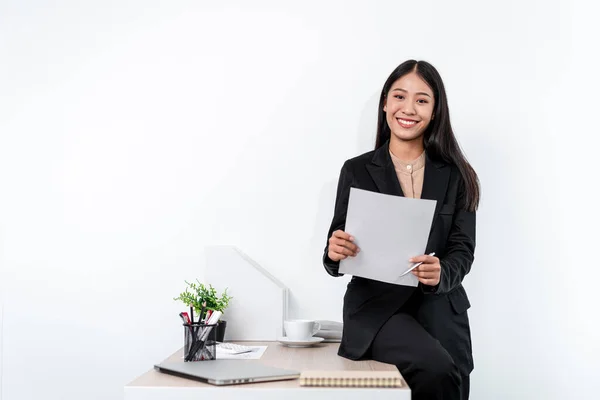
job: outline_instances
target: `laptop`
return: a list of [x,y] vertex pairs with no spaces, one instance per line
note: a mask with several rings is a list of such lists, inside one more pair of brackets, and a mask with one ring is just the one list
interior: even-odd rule
[[290,370],[267,366],[251,360],[212,360],[208,361],[185,362],[181,361],[164,362],[153,366],[157,371],[185,378],[188,378],[215,385],[230,385],[247,383],[262,382],[296,379],[301,375],[299,371]]

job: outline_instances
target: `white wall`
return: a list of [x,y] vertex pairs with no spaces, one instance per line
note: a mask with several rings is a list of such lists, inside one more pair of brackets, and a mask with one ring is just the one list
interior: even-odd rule
[[598,131],[593,60],[580,59],[596,49],[593,14],[563,1],[462,2],[352,1],[186,1],[5,1],[0,6],[0,260],[4,304],[1,399],[121,399],[123,385],[181,346],[177,304],[170,299],[182,289],[183,279],[201,278],[204,244],[234,244],[292,288],[291,316],[340,319],[344,280],[327,277],[320,263],[333,206],[337,176],[343,160],[372,149],[378,91],[394,66],[408,58],[427,59],[439,68],[447,86],[453,122],[460,141],[482,181],[483,197],[478,218],[478,245],[475,264],[465,283],[472,300],[471,316],[476,368],[472,376],[472,399],[582,398],[592,393],[599,354],[596,288],[599,275],[596,255],[598,216],[593,178]]

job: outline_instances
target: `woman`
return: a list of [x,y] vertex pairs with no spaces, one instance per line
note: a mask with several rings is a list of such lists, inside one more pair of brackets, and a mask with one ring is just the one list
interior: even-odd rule
[[475,214],[479,201],[479,185],[476,173],[463,156],[452,130],[444,85],[438,71],[428,62],[409,60],[397,67],[385,82],[380,99],[375,150],[346,161],[341,170],[334,213],[323,260],[326,271],[333,276],[339,276],[339,262],[347,257],[354,257],[360,250],[354,243],[352,232],[344,232],[350,187],[401,196],[437,200],[432,226],[425,253],[435,252],[436,256],[418,255],[408,261],[424,263],[412,272],[419,280],[418,287],[401,286],[354,276],[347,286],[343,308],[344,330],[338,355],[355,360],[368,358],[396,365],[411,388],[414,399],[469,399],[469,375],[473,368],[470,332],[467,309],[471,306],[461,282],[471,268],[475,247]]

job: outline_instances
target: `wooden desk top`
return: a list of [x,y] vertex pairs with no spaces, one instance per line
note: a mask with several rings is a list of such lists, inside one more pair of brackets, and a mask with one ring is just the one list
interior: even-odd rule
[[[261,358],[254,362],[276,367],[301,371],[312,370],[353,370],[398,371],[394,365],[382,363],[375,361],[352,361],[341,357],[337,355],[339,343],[324,343],[307,348],[294,348],[286,347],[276,342],[237,342],[244,345],[267,345],[268,347]],[[146,388],[159,387],[207,387],[215,388],[215,386],[197,381],[182,378],[170,375],[152,369],[125,386],[125,388],[142,387]],[[227,386],[232,389],[236,388],[242,390],[268,388],[299,388],[299,379],[291,380]],[[167,359],[169,361],[182,361],[182,348]],[[404,387],[400,389],[408,389],[404,381]]]

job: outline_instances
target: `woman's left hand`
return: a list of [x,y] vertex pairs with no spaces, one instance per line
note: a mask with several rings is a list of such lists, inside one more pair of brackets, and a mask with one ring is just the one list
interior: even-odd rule
[[431,286],[436,286],[440,282],[441,270],[440,259],[434,256],[425,255],[421,255],[410,259],[409,261],[414,263],[423,262],[423,263],[412,271],[413,275],[415,275],[421,283]]

